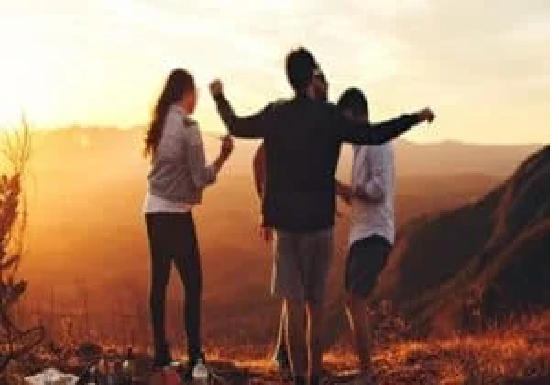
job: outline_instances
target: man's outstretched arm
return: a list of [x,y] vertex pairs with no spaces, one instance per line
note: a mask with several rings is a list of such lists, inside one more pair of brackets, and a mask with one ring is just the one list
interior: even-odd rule
[[222,119],[230,134],[236,137],[243,138],[263,138],[267,124],[266,120],[269,111],[269,107],[264,108],[263,110],[256,114],[244,117],[237,116],[229,102],[225,97],[223,93],[223,87],[221,81],[215,80],[210,85],[210,91],[216,103],[218,112]]
[[383,144],[401,135],[417,124],[427,121],[430,123],[436,118],[434,114],[428,107],[416,113],[403,115],[390,120],[378,123],[358,122],[347,118],[340,113],[338,117],[338,130],[341,141],[355,144],[366,145],[378,145]]

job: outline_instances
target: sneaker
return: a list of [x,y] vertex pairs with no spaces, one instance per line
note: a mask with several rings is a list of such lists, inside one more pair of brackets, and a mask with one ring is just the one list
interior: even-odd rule
[[195,375],[198,379],[208,379],[209,375],[209,371],[207,367],[204,355],[200,354],[199,356],[190,358],[184,370],[183,375],[183,380],[186,382],[194,381],[192,380],[195,379]]
[[206,365],[203,359],[199,358],[193,368],[191,376],[193,380],[195,383],[201,381],[201,382],[205,382],[208,380],[210,375],[209,370]]

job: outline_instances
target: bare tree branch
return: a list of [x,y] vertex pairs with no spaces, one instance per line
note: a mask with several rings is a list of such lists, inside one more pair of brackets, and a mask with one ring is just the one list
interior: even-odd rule
[[17,327],[10,315],[11,306],[20,299],[26,288],[26,281],[16,281],[15,276],[19,266],[24,244],[24,236],[27,223],[27,202],[23,186],[26,169],[31,153],[31,139],[29,127],[24,116],[22,122],[22,129],[11,132],[4,132],[3,140],[0,144],[0,154],[4,159],[0,180],[0,330],[3,330],[7,345],[8,351],[0,354],[0,371],[4,370],[10,360],[18,358],[28,353],[44,339],[44,328],[40,326],[26,330]]

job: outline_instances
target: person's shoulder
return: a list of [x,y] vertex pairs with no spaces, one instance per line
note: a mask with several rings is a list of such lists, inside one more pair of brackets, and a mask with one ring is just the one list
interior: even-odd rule
[[341,116],[341,112],[339,108],[335,103],[328,101],[317,101],[317,103],[321,109],[325,111],[330,115],[332,115]]
[[267,108],[272,110],[282,108],[287,105],[288,105],[291,100],[289,99],[277,99],[277,100],[270,102],[267,106]]
[[191,117],[187,115],[182,118],[183,131],[186,138],[191,144],[198,144],[202,142],[202,138],[200,129],[199,125],[197,121]]
[[186,126],[191,124],[189,116],[185,113],[183,109],[178,106],[174,105],[170,107],[170,108],[167,114],[166,125],[168,130],[175,130],[179,129],[183,126]]
[[375,145],[364,145],[360,146],[366,152],[369,157],[374,157],[376,158],[391,154],[392,151],[390,143],[383,143],[385,144]]
[[385,143],[381,146],[384,153],[388,154],[392,154],[394,151],[394,146],[392,142],[388,142],[386,143]]
[[185,111],[182,107],[176,104],[172,104],[169,108],[168,112],[168,116],[174,118],[179,119],[188,116]]
[[321,115],[325,116],[328,121],[333,128],[340,125],[344,125],[348,122],[342,113],[340,108],[335,103],[328,101],[324,101],[321,105]]

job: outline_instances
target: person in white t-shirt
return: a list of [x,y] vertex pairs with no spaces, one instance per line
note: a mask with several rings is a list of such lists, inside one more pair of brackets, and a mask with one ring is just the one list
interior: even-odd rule
[[[388,143],[380,146],[353,145],[354,154],[351,181],[351,187],[338,182],[338,189],[346,201],[351,202],[351,221],[349,235],[349,251],[346,262],[345,281],[345,289],[347,294],[346,311],[354,339],[355,350],[360,362],[360,374],[353,384],[373,384],[373,375],[371,365],[371,342],[368,313],[368,298],[376,283],[377,278],[384,267],[391,250],[395,235],[394,216],[394,167],[392,146]],[[350,88],[343,93],[338,103],[344,114],[351,119],[367,121],[369,117],[366,97],[363,92],[355,88]]]

